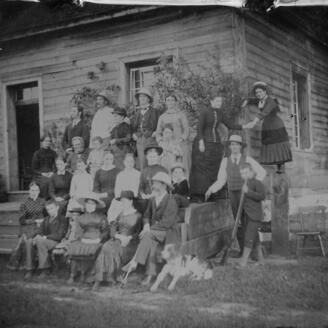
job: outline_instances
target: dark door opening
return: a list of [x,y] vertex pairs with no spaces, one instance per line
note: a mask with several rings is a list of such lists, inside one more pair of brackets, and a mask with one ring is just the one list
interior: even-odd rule
[[32,172],[31,165],[33,154],[36,150],[40,148],[40,136],[39,113],[39,104],[29,104],[27,105],[16,105],[16,115],[17,137],[18,164],[19,168],[19,186],[20,190],[27,190],[28,186],[32,179]]

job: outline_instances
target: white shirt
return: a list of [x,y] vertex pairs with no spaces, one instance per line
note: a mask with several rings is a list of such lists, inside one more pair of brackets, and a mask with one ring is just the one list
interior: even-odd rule
[[[218,174],[217,181],[213,183],[210,187],[210,192],[214,193],[221,189],[226,184],[227,180],[227,157],[224,157],[221,163]],[[251,157],[250,156],[246,156],[246,162],[249,163],[252,167],[256,175],[256,179],[263,181],[266,175],[267,174],[265,169],[255,160]],[[231,158],[234,163],[234,158],[238,159],[236,160],[238,165],[241,157],[241,153],[237,155],[231,155]]]
[[90,148],[92,148],[91,142],[94,137],[98,136],[102,138],[108,138],[114,125],[113,108],[111,108],[107,106],[104,107],[100,109],[98,109],[93,118],[91,126],[90,139]]
[[92,192],[93,188],[93,179],[91,175],[86,172],[84,173],[75,173],[72,178],[71,182],[70,191],[70,196],[75,199],[84,197],[91,192]]
[[126,191],[128,190],[133,191],[133,192],[136,198],[138,195],[140,180],[140,171],[137,170],[133,168],[134,169],[129,170],[125,169],[119,173],[118,174],[116,178],[115,187],[115,198],[120,197],[122,191]]

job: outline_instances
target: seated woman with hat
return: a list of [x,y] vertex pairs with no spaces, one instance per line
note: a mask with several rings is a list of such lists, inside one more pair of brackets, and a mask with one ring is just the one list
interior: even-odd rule
[[151,185],[153,196],[150,200],[146,211],[143,217],[143,229],[139,235],[140,242],[133,258],[123,269],[125,271],[130,272],[136,269],[139,264],[146,265],[146,278],[143,282],[144,286],[149,286],[153,278],[157,273],[157,261],[156,256],[158,246],[165,243],[176,243],[178,238],[177,235],[176,225],[178,218],[178,207],[174,198],[175,197],[167,192],[172,188],[171,179],[167,173],[159,172],[151,178]]
[[131,121],[132,125],[133,138],[136,142],[138,157],[139,165],[139,169],[142,170],[146,165],[146,160],[144,154],[146,145],[153,141],[154,141],[153,135],[156,130],[159,116],[157,111],[152,107],[153,97],[149,90],[145,88],[141,88],[136,94],[136,98],[138,102],[137,112],[134,116]]
[[100,282],[115,282],[120,268],[131,260],[136,250],[138,242],[138,235],[141,229],[141,214],[137,212],[133,205],[134,197],[134,192],[129,190],[127,191],[122,191],[119,200],[122,205],[122,211],[115,221],[111,222],[109,231],[110,239],[103,246],[97,258],[95,266],[95,277],[94,290],[99,286]]
[[127,115],[125,108],[116,107],[113,113],[115,125],[111,131],[110,140],[110,149],[113,151],[115,159],[115,164],[118,168],[123,169],[123,163],[125,154],[131,152],[131,146],[130,148],[132,134],[131,131],[131,126],[124,121]]
[[72,283],[79,270],[81,273],[81,282],[85,281],[86,275],[90,272],[99,251],[102,245],[106,240],[108,233],[107,229],[108,225],[105,215],[104,215],[96,210],[102,208],[106,205],[93,193],[89,193],[85,198],[78,200],[85,205],[85,213],[80,216],[77,221],[77,229],[80,233],[77,240],[71,243],[67,247],[67,254],[71,264],[71,269],[69,282]]

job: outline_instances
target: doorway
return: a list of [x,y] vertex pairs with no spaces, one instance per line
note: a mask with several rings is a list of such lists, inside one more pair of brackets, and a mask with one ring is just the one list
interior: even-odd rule
[[23,190],[27,190],[28,186],[32,179],[32,170],[31,165],[34,152],[40,148],[40,117],[39,94],[38,81],[36,81],[26,83],[8,86],[7,89],[7,113],[8,151],[9,191]]

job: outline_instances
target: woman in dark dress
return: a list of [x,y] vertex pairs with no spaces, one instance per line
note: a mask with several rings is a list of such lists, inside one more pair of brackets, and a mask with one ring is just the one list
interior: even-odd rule
[[56,152],[51,149],[51,145],[52,141],[51,137],[49,135],[45,135],[41,140],[41,149],[37,151],[33,154],[32,162],[33,178],[40,187],[40,197],[45,199],[49,199],[49,185],[50,179],[53,174],[55,170],[55,160],[57,156]]
[[259,81],[253,84],[253,92],[256,98],[256,99],[245,101],[243,105],[252,104],[252,102],[258,106],[259,111],[256,117],[253,121],[251,127],[254,127],[258,122],[262,121],[262,125],[261,140],[262,144],[261,151],[261,158],[260,163],[266,165],[271,165],[276,164],[278,173],[284,172],[284,163],[292,161],[292,153],[290,144],[288,134],[283,121],[278,115],[280,109],[277,100],[268,95],[268,87],[266,83]]
[[25,279],[29,278],[34,267],[33,262],[33,258],[29,255],[32,253],[25,250],[33,248],[33,237],[36,235],[38,226],[38,220],[42,220],[45,216],[45,212],[44,205],[45,203],[43,199],[39,198],[40,190],[39,186],[33,181],[29,186],[29,195],[27,199],[22,203],[20,207],[19,218],[20,227],[19,238],[18,242],[13,252],[9,261],[8,268],[13,270],[18,269],[26,269]]
[[123,265],[127,264],[132,258],[136,250],[138,243],[138,235],[141,230],[141,214],[137,212],[133,205],[134,194],[133,191],[122,191],[120,198],[120,201],[123,209],[116,220],[110,223],[110,227],[109,231],[110,235],[110,239],[103,246],[97,258],[95,268],[95,278],[94,289],[98,288],[100,282],[115,282],[119,271]]
[[94,265],[94,262],[102,245],[106,241],[108,234],[108,223],[104,214],[98,212],[97,209],[104,208],[104,203],[100,201],[96,194],[92,193],[88,195],[83,201],[85,205],[85,213],[78,217],[76,224],[76,230],[80,233],[77,233],[77,240],[70,243],[67,247],[67,255],[71,263],[71,269],[69,283],[73,283],[78,272],[80,271],[81,275],[81,281],[84,282],[88,274],[92,275],[92,269]]
[[124,121],[127,115],[125,108],[115,108],[113,114],[115,122],[115,126],[113,128],[111,132],[110,139],[110,148],[113,152],[115,160],[115,164],[118,168],[123,169],[124,167],[123,162],[126,154],[131,152],[131,147],[130,147],[132,135],[131,130],[131,126]]
[[114,164],[114,156],[112,151],[106,151],[104,155],[102,168],[97,171],[95,175],[94,182],[94,186],[93,191],[98,194],[98,197],[106,204],[104,211],[106,213],[114,197],[115,186],[117,174],[121,171]]
[[72,178],[72,174],[66,170],[66,164],[63,158],[59,157],[56,160],[56,166],[57,170],[50,179],[49,188],[49,193],[50,197],[56,201],[59,205],[64,214],[66,213],[67,204],[70,197],[69,193],[70,191],[70,187]]
[[193,143],[192,156],[192,165],[190,177],[190,185],[191,201],[204,201],[204,195],[210,185],[216,181],[219,168],[223,154],[224,148],[222,144],[218,130],[218,125],[222,123],[231,130],[241,130],[243,125],[234,124],[227,119],[221,109],[223,101],[223,96],[217,95],[212,98],[210,107],[204,109],[200,114],[197,135]]

